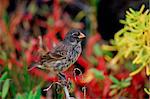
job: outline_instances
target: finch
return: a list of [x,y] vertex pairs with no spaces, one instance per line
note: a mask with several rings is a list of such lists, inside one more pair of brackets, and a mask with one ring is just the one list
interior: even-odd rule
[[62,72],[66,71],[68,68],[76,62],[82,51],[81,44],[82,40],[86,37],[80,30],[72,29],[74,30],[69,31],[66,35],[63,41],[59,42],[54,48],[45,54],[40,57],[40,61],[36,64],[37,67],[42,68],[47,68],[47,69],[55,71],[59,73]]

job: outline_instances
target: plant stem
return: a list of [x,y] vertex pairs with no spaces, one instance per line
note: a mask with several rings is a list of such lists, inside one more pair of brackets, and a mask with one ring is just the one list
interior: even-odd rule
[[69,90],[68,92],[67,86],[63,86],[64,92],[65,90],[66,99],[70,99]]

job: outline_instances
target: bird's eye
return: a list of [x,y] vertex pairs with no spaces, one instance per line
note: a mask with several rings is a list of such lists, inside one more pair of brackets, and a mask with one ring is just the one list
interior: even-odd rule
[[76,37],[79,36],[79,32],[74,32],[76,33],[71,34]]

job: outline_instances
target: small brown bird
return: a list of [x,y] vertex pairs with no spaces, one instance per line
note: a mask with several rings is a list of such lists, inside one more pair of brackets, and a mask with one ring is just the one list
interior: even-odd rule
[[80,55],[82,50],[81,47],[81,42],[85,37],[85,35],[79,30],[74,30],[76,29],[69,31],[65,37],[64,40],[59,43],[50,51],[44,55],[40,57],[42,58],[40,60],[37,64],[36,63],[37,67],[41,68],[45,68],[58,72],[56,73],[60,73],[67,70],[71,65],[75,63]]

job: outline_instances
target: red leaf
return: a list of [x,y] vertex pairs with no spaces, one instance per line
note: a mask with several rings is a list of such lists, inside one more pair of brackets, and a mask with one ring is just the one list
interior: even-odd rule
[[15,38],[14,40],[14,42],[15,48],[19,51],[23,50],[22,49],[20,42],[21,41],[17,41]]
[[141,93],[139,89],[143,88],[144,86],[144,79],[140,73],[132,77],[132,81],[130,86],[124,90],[126,91],[131,95],[133,96],[131,97],[138,98],[141,96],[141,98],[144,94],[143,93],[143,89]]
[[106,74],[107,71],[105,61],[106,60],[102,57],[98,57],[98,64],[97,69],[100,70],[104,71]]
[[80,56],[77,61],[78,63],[86,69],[88,69],[90,64],[90,63],[81,56]]
[[75,78],[74,76],[74,81],[79,85],[84,86],[86,84],[82,81],[83,77],[81,76],[76,76]]
[[98,33],[95,35],[90,37],[87,42],[86,51],[86,55],[89,56],[92,54],[92,50],[94,49],[92,49],[95,43],[98,43],[96,42],[100,41],[101,38],[99,34]]
[[24,20],[22,21],[31,21],[31,20],[33,16],[31,15],[33,14],[29,12],[25,14],[22,19]]
[[116,78],[118,78],[118,80],[119,80],[129,77],[129,72],[127,71],[123,71],[123,72],[116,74]]
[[137,85],[144,85],[144,79],[140,73],[138,74],[134,76],[133,75],[132,84],[137,87],[139,86]]
[[107,76],[105,76],[104,85],[103,94],[103,98],[107,98],[108,93],[110,89],[110,86],[112,82]]
[[138,94],[137,96],[138,91],[136,90],[134,86],[131,85],[131,86],[125,89],[125,91],[129,93],[132,97],[137,98],[138,98]]
[[6,25],[4,21],[0,19],[0,24],[1,30],[3,33],[7,33],[7,29]]
[[97,79],[94,79],[87,85],[88,89],[88,95],[93,99],[100,97],[102,94],[99,93],[102,93],[102,91],[100,87],[100,84],[95,80]]
[[44,72],[35,68],[33,68],[30,72],[30,73],[35,75],[36,76],[43,78],[43,80],[51,82],[59,81],[58,80],[56,77],[49,77],[48,74],[47,74]]
[[53,7],[54,5],[53,12],[53,17],[55,21],[59,19],[61,14],[60,13],[60,9],[59,0],[54,0]]
[[40,27],[48,28],[48,24],[42,20],[38,19],[35,20],[35,21],[37,25],[42,26]]
[[23,64],[18,61],[14,58],[11,58],[10,60],[12,64],[15,64],[16,66],[23,67]]
[[0,64],[3,65],[4,65],[5,61],[1,59],[0,60]]
[[33,56],[32,53],[33,51],[37,52],[38,48],[37,43],[38,41],[36,39],[32,39],[31,44],[32,44],[30,48],[27,50],[25,52],[27,64],[30,65],[32,61],[33,63],[33,61],[36,62],[34,61],[38,59],[38,57],[37,56]]

